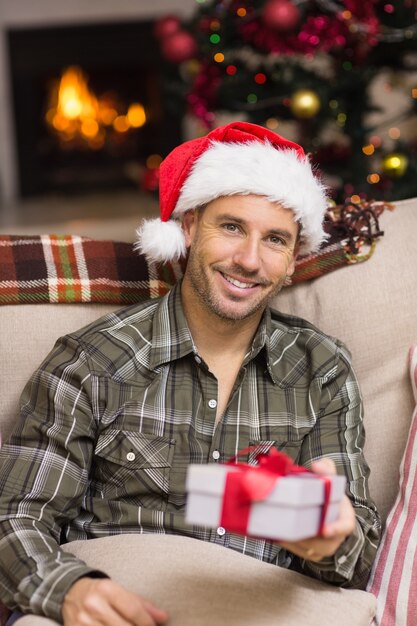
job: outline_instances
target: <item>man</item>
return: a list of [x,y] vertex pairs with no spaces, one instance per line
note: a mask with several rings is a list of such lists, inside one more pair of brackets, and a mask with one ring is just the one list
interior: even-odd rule
[[[368,492],[360,395],[346,348],[305,321],[271,311],[268,304],[293,273],[296,254],[316,249],[324,239],[322,224],[326,203],[325,193],[300,147],[265,129],[248,123],[233,123],[176,148],[161,165],[161,219],[145,222],[139,232],[140,250],[158,262],[188,255],[184,279],[164,298],[124,309],[58,341],[53,351],[32,378],[22,397],[22,418],[9,444],[1,450],[0,549],[1,598],[12,608],[47,615],[67,625],[150,626],[165,622],[168,615],[61,550],[58,543],[118,533],[162,532],[181,534],[216,543],[280,566],[295,569],[322,580],[345,586],[364,586],[379,538],[379,519]],[[249,445],[264,451],[274,447],[289,454],[295,461],[319,473],[344,473],[349,481],[338,521],[325,527],[321,537],[281,544],[185,524],[185,476],[189,463],[224,462]]]

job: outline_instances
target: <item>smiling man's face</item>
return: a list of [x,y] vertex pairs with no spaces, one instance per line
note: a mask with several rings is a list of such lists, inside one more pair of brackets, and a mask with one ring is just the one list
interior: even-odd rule
[[252,195],[235,195],[217,199],[210,203],[202,210],[190,211],[184,217],[183,225],[189,256],[184,279],[185,291],[196,296],[195,300],[208,312],[226,320],[243,320],[255,315],[259,317],[273,296],[278,293],[286,277],[293,274],[297,243],[298,227],[292,211],[270,202],[264,197]]

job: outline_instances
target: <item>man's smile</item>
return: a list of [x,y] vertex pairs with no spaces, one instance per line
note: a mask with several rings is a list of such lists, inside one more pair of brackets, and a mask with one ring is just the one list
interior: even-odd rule
[[253,282],[243,281],[233,277],[221,271],[218,271],[221,275],[226,281],[232,285],[241,289],[250,289],[255,288],[261,286],[261,283],[257,282]]

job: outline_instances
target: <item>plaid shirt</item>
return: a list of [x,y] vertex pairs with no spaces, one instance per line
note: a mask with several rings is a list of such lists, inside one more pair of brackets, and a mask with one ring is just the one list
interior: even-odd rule
[[[225,413],[215,427],[218,385],[195,347],[183,312],[179,285],[161,299],[135,305],[110,314],[76,333],[61,338],[27,385],[22,398],[21,418],[10,441],[0,450],[0,526],[1,534],[0,569],[1,599],[10,606],[59,619],[63,598],[71,584],[92,569],[59,548],[59,543],[123,533],[169,533],[180,534],[219,544],[273,564],[300,570],[319,579],[346,586],[364,586],[378,544],[379,520],[367,488],[368,469],[362,453],[364,437],[360,394],[347,351],[341,343],[325,335],[305,321],[267,310],[240,370]],[[348,492],[357,514],[356,532],[342,544],[335,556],[316,563],[304,562],[271,542],[239,536],[223,530],[189,526],[184,521],[186,469],[189,463],[215,463],[227,460],[241,449],[256,444],[266,451],[273,445],[307,468],[317,458],[328,455],[348,478]]]

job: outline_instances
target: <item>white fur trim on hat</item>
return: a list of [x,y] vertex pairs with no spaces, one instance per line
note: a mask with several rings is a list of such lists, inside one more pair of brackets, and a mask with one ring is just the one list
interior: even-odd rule
[[184,234],[180,224],[177,220],[171,219],[167,222],[163,222],[158,218],[154,219],[144,220],[136,232],[138,239],[135,245],[135,249],[139,249],[150,261],[161,262],[174,261],[185,255],[186,249]]
[[189,210],[205,204],[221,196],[253,194],[263,196],[272,202],[277,202],[293,211],[296,219],[302,224],[301,241],[301,254],[315,251],[326,238],[322,225],[327,203],[324,185],[315,177],[310,163],[307,157],[301,158],[293,149],[277,149],[268,142],[228,143],[213,141],[211,145],[195,162],[181,190],[173,215],[179,217]]

